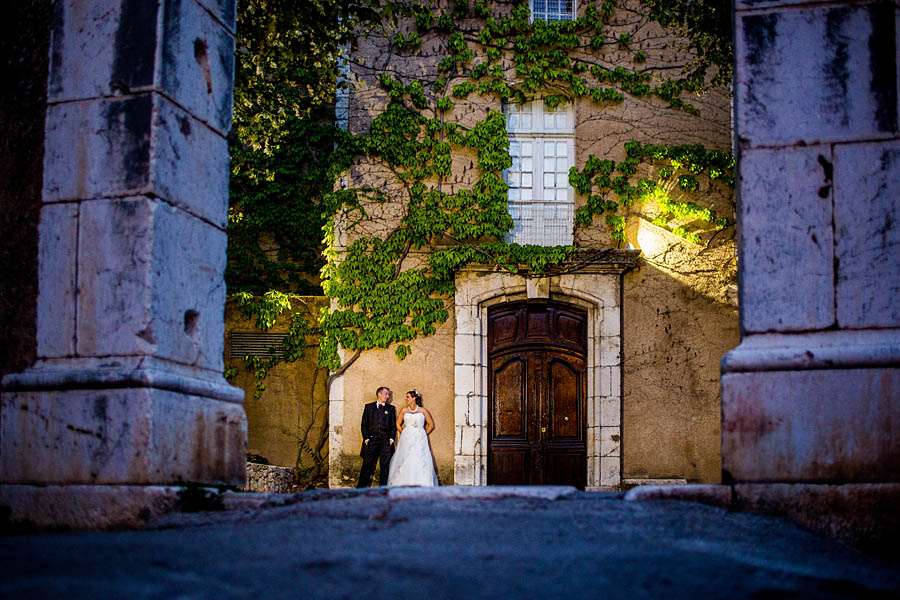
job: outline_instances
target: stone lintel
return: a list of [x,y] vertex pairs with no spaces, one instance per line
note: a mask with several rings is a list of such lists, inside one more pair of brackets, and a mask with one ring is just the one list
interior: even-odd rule
[[[519,269],[516,275],[526,278],[543,278],[565,274],[614,274],[623,273],[635,267],[642,251],[636,250],[609,248],[611,249],[577,249],[574,258],[560,265],[548,266],[545,273],[537,274],[533,272],[525,265],[518,265]],[[496,265],[473,263],[464,267],[462,271],[479,272],[499,272],[504,270]]]

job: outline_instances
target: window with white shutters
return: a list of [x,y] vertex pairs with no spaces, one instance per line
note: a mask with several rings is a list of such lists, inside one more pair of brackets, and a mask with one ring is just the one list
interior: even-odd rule
[[512,165],[504,174],[508,186],[508,206],[515,225],[508,238],[508,242],[546,246],[571,244],[573,239],[574,193],[568,182],[568,171],[574,164],[574,115],[571,105],[562,105],[550,110],[540,99],[524,105],[508,105],[506,109]]

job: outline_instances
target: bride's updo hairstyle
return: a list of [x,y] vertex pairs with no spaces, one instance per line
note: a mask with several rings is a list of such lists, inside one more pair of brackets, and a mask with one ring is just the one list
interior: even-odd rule
[[422,406],[422,396],[421,394],[418,390],[414,389],[408,392],[407,393],[407,394],[413,396],[415,399],[416,403],[418,406]]

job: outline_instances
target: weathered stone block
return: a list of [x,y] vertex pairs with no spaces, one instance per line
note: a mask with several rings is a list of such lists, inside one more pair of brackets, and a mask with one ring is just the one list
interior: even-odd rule
[[156,200],[137,198],[114,201],[99,200],[82,203],[79,257],[78,354],[86,356],[148,354],[219,372],[223,363],[225,288],[220,274],[224,271],[226,237],[224,232]]
[[225,287],[223,276],[225,270],[227,237],[224,232],[163,203],[156,206],[153,240],[154,251],[152,300],[154,308],[153,330],[157,346],[156,355],[162,357],[221,373],[223,368]]
[[474,393],[476,388],[475,368],[473,366],[459,365],[454,366],[454,394],[457,396],[467,396]]
[[344,402],[329,402],[329,424],[335,424],[339,425],[343,423],[344,409]]
[[233,32],[235,28],[236,11],[235,0],[195,0],[206,9],[226,26],[229,30]]
[[58,3],[61,17],[54,32],[47,100],[51,103],[131,94],[135,92],[162,91],[222,136],[226,135],[230,127],[232,111],[232,84],[234,65],[234,11],[233,2],[212,0],[169,2],[148,2],[141,0],[124,0],[117,6],[106,3],[86,3],[70,0]]
[[4,480],[8,483],[153,484],[186,481],[243,486],[247,421],[241,405],[152,388],[8,392],[3,394],[0,416],[0,460]]
[[620,454],[621,428],[617,427],[600,427],[601,435],[601,456],[606,457],[618,457]]
[[472,424],[469,419],[469,409],[470,405],[469,400],[466,396],[456,396],[454,402],[454,425],[468,425]]
[[454,481],[455,485],[476,485],[476,471],[473,457],[469,456],[462,456],[456,455],[454,462]]
[[152,178],[153,192],[175,206],[197,215],[224,229],[227,223],[229,188],[229,157],[227,141],[215,132],[191,117],[181,109],[165,99],[157,97],[153,125],[152,152]]
[[616,305],[606,304],[600,312],[600,336],[616,336],[620,335],[621,327],[621,309]]
[[835,257],[837,269],[836,313],[839,326],[851,328],[900,326],[900,178],[896,175],[900,169],[900,143],[895,142],[881,144],[871,143],[837,146],[835,150],[835,200],[834,204],[835,238]]
[[832,206],[830,199],[831,169],[830,152],[825,148],[805,148],[796,150],[750,150],[742,153],[739,216],[743,225],[741,254],[743,270],[740,301],[742,325],[746,332],[811,330],[826,328],[834,322]]
[[123,94],[135,89],[147,89],[153,85],[155,77],[160,3],[129,0],[120,3],[104,2],[79,2],[75,0],[65,0],[56,3],[57,14],[52,39],[48,92],[49,103]]
[[338,377],[332,381],[329,390],[329,401],[330,410],[338,404],[340,404],[343,410],[344,396],[344,377]]
[[598,397],[589,395],[586,399],[586,412],[585,416],[587,427],[589,428],[594,425],[599,425],[600,411],[600,400]]
[[722,439],[723,468],[734,480],[747,482],[810,481],[900,481],[900,438],[896,434],[900,425],[900,370],[887,368],[758,372],[750,373],[728,373],[722,376],[723,412]]
[[616,366],[620,364],[620,348],[621,340],[619,336],[614,336],[608,335],[600,338],[600,365],[605,366]]
[[607,372],[606,373],[606,378],[609,383],[609,396],[615,398],[620,398],[622,395],[622,388],[621,367],[607,367],[600,370]]
[[46,125],[47,147],[45,155],[44,202],[50,202],[145,194],[150,193],[203,218],[224,229],[227,221],[228,175],[227,141],[159,95],[147,94],[119,99],[65,103],[48,108]]
[[596,394],[601,397],[611,397],[610,376],[611,367],[596,367],[593,372],[595,389]]
[[454,344],[455,348],[454,361],[456,365],[476,365],[476,350],[475,346],[479,338],[473,335],[465,335],[457,334],[454,338]]
[[769,13],[739,14],[736,19],[736,104],[742,108],[737,113],[736,130],[742,146],[806,144],[892,136],[898,131],[896,50],[894,29],[897,7],[892,3],[874,3],[869,5],[831,6]]
[[37,327],[37,351],[39,357],[60,357],[75,355],[75,317],[77,241],[78,237],[78,206],[73,204],[45,205],[42,209],[39,230],[39,276],[42,282],[38,296]]
[[621,414],[620,401],[618,397],[613,398],[608,397],[600,399],[600,419],[599,423],[605,426],[613,426],[618,427],[621,423]]
[[473,307],[469,305],[464,305],[460,303],[460,298],[456,297],[457,306],[455,311],[456,331],[457,335],[466,335],[479,333],[476,329],[477,311],[477,307]]
[[473,451],[476,447],[476,442],[480,439],[479,432],[480,428],[473,426],[460,427],[460,454],[473,454]]
[[153,99],[149,94],[101,101],[82,101],[50,106],[47,111],[43,201],[75,200],[138,193],[150,186],[150,150]]
[[40,529],[62,528],[79,530],[130,529],[140,528],[152,519],[176,509],[180,488],[171,486],[93,485],[6,485],[0,485],[0,505],[9,509],[8,519],[10,523],[27,522]]
[[153,246],[154,213],[158,203],[143,197],[113,201],[96,201],[83,203],[80,225],[78,286],[81,290],[77,300],[78,354],[86,356],[154,354],[156,350],[156,338],[153,331],[152,280],[154,267]]
[[472,396],[468,398],[468,424],[477,425],[483,424],[487,422],[487,399],[483,396]]
[[620,482],[621,477],[620,462],[620,457],[600,457],[600,486],[617,486]]
[[[230,130],[232,116],[234,59],[234,39],[232,34],[213,18],[197,2],[183,1],[179,2],[166,2],[162,34],[161,73],[160,88],[195,116],[223,136]],[[227,1],[206,3],[226,5]]]

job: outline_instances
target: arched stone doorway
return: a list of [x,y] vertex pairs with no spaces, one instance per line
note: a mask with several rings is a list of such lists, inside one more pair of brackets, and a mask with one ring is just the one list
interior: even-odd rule
[[495,306],[488,310],[488,483],[512,485],[572,485],[582,489],[586,486],[587,447],[586,442],[586,376],[587,372],[586,311],[559,303],[526,301]]
[[639,250],[610,250],[593,260],[579,265],[577,272],[539,277],[506,273],[478,266],[468,268],[457,275],[455,301],[454,404],[455,416],[454,480],[457,485],[485,485],[490,482],[488,474],[489,414],[489,328],[490,314],[519,302],[529,301],[536,305],[567,307],[584,315],[583,388],[584,474],[583,485],[586,490],[612,489],[621,483],[622,337],[622,274],[636,263]]

